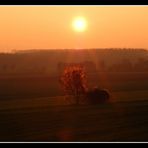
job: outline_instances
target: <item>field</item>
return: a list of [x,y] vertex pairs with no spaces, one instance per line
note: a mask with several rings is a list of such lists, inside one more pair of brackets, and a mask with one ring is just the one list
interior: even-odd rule
[[97,104],[93,105],[85,104],[81,101],[79,105],[74,105],[72,99],[67,103],[64,98],[58,89],[58,83],[54,83],[56,79],[55,80],[51,79],[51,84],[48,85],[49,78],[5,78],[1,78],[1,83],[0,87],[2,91],[0,92],[1,96],[0,107],[0,141],[46,141],[50,142],[71,141],[77,142],[78,141],[92,142],[111,141],[118,142],[123,141],[148,141],[148,116],[147,118],[148,110],[148,81],[147,74],[126,74],[120,73],[122,74],[110,74],[99,83],[110,90],[111,96],[110,102],[107,104]]
[[125,141],[148,141],[148,126],[147,128],[148,120],[147,116],[148,112],[148,101],[139,101],[125,102],[95,105],[82,105],[77,106],[71,105],[51,105],[45,98],[45,104],[39,104],[44,101],[44,100],[30,100],[30,105],[23,103],[18,107],[12,105],[19,105],[19,101],[8,105],[11,105],[10,109],[5,108],[1,109],[0,116],[1,120],[0,133],[0,137],[1,141],[54,141],[76,141],[96,142],[103,141],[118,141],[116,142]]

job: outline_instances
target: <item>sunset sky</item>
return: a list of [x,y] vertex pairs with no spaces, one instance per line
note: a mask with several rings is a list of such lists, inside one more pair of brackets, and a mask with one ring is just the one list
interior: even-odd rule
[[[124,6],[0,6],[0,51],[9,51],[14,49],[18,50],[25,49],[48,49],[52,48],[56,49],[75,48],[148,48],[148,6]],[[77,32],[74,28],[72,24],[74,19],[78,17],[84,17],[87,26],[84,32]]]

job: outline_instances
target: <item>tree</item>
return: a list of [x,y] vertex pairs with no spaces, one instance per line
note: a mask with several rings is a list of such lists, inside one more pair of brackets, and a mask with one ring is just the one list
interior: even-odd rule
[[74,96],[74,97],[76,100],[76,104],[80,103],[79,102],[79,99],[80,95],[81,95],[85,93],[87,88],[86,85],[86,74],[83,67],[78,65],[74,66],[69,66],[65,67],[65,68],[60,78],[60,82],[64,91],[66,95],[70,95]]

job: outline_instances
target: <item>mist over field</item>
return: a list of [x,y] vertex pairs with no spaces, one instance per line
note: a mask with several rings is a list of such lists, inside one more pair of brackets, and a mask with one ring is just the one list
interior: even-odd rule
[[148,10],[147,6],[126,6],[102,5],[78,6],[34,5],[11,5],[0,6],[0,142],[148,142],[148,42]]

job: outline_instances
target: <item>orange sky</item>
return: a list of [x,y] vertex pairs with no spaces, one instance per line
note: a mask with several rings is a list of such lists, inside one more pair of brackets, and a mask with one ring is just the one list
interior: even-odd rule
[[[104,48],[115,47],[126,48],[130,47],[139,48],[148,48],[148,6],[128,6],[123,6],[0,6],[0,51],[8,51],[14,49],[20,50],[21,49],[38,49],[61,48],[74,48],[78,47],[83,48]],[[87,26],[87,30],[84,32],[75,32],[72,26],[72,20],[78,16],[84,16],[88,23]]]

